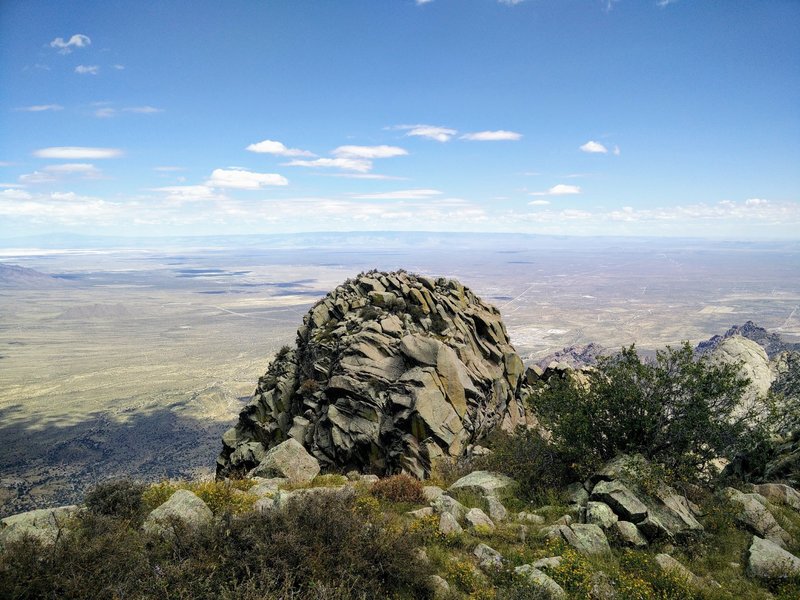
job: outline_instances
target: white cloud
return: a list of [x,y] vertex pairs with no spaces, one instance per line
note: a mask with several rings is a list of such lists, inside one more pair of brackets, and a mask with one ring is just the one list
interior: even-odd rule
[[91,164],[85,163],[66,163],[62,164],[45,166],[41,171],[35,171],[28,174],[24,174],[19,177],[19,181],[24,184],[32,184],[47,183],[56,181],[71,177],[78,177],[82,179],[97,179],[101,177],[101,170]]
[[169,186],[154,188],[150,191],[154,191],[166,194],[167,200],[175,202],[186,202],[212,200],[221,198],[212,188],[206,185],[189,185],[187,186]]
[[121,64],[114,64],[113,67],[116,70],[124,70],[125,68],[125,66]]
[[445,127],[426,125],[400,125],[395,129],[407,130],[406,136],[417,137],[422,137],[441,142],[448,142],[452,137],[458,133],[457,130]]
[[34,151],[33,155],[42,158],[74,160],[87,159],[103,159],[120,157],[123,153],[120,149],[110,148],[86,147],[50,147]]
[[672,4],[676,3],[678,0],[657,0],[657,6],[663,8]]
[[417,5],[423,5],[431,2],[433,0],[415,0]]
[[537,200],[534,200],[528,203],[529,205],[536,206],[540,206],[549,205],[550,201],[546,200],[542,200],[541,199]]
[[283,186],[288,185],[288,180],[281,175],[270,173],[259,173],[240,168],[230,168],[228,169],[215,169],[212,173],[210,178],[206,181],[206,185],[215,188],[227,188],[251,190],[256,190],[261,189],[266,186]]
[[33,197],[29,192],[19,189],[7,189],[0,191],[0,199],[11,200],[27,200]]
[[33,112],[56,111],[64,110],[62,105],[56,104],[48,104],[46,105],[35,105],[17,108],[16,111]]
[[246,147],[246,150],[257,153],[263,153],[289,157],[300,156],[312,157],[316,154],[305,150],[288,148],[281,142],[267,139],[260,142],[251,144]]
[[371,170],[373,163],[369,160],[363,159],[341,158],[321,158],[313,160],[292,160],[284,165],[291,166],[329,168],[334,168],[365,173]]
[[499,3],[511,6],[519,4],[523,2],[525,0],[498,0]]
[[608,149],[602,144],[595,141],[591,140],[580,146],[580,150],[587,153],[602,153],[604,154],[608,152]]
[[91,39],[87,36],[83,34],[74,34],[66,41],[60,37],[55,38],[54,40],[50,42],[50,47],[59,49],[59,52],[63,54],[67,54],[71,52],[73,48],[81,48],[89,46],[91,43]]
[[496,130],[494,131],[485,131],[463,134],[460,139],[475,141],[515,141],[522,138],[522,134],[515,132],[503,130]]
[[98,65],[79,65],[75,67],[74,72],[79,74],[86,75],[84,74],[97,75],[100,68]]
[[121,109],[125,112],[128,112],[140,114],[154,114],[164,112],[164,110],[162,109],[146,105],[145,106],[129,107]]
[[116,109],[109,107],[98,108],[94,113],[94,116],[100,118],[110,118],[116,116],[117,113]]
[[391,192],[355,195],[354,198],[362,199],[385,200],[394,200],[399,199],[418,200],[435,197],[441,195],[442,191],[431,189],[414,189],[410,190],[403,190]]
[[373,159],[388,158],[407,155],[408,153],[405,149],[398,147],[385,145],[369,146],[346,145],[338,147],[332,151],[333,156],[348,158]]
[[745,201],[745,205],[748,206],[762,206],[768,204],[769,201],[765,199],[755,198],[751,198],[746,200]]
[[534,196],[551,196],[572,195],[581,194],[581,187],[579,186],[564,184],[558,184],[543,192],[535,192],[530,194]]

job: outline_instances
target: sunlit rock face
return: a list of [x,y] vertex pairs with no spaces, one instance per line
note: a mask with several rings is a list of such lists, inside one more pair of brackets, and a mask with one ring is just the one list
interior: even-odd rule
[[237,425],[225,433],[216,473],[221,477],[249,472],[259,464],[268,449],[291,437],[298,441],[326,468],[357,469],[381,474],[405,471],[421,478],[429,475],[432,462],[441,457],[458,457],[495,427],[512,429],[521,424],[533,425],[533,419],[526,415],[521,399],[526,394],[523,364],[511,345],[498,311],[453,279],[423,277],[403,272],[368,272],[337,287],[307,313],[298,331],[296,349],[281,351],[260,380],[252,400],[242,411]]

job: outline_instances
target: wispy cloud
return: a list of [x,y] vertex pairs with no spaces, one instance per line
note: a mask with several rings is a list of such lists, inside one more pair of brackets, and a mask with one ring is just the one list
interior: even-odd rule
[[388,158],[407,155],[409,153],[404,149],[399,147],[386,145],[370,146],[345,145],[336,148],[331,152],[335,157],[365,159],[373,159]]
[[440,142],[447,142],[459,132],[454,129],[440,126],[424,125],[401,125],[394,127],[395,129],[406,130],[406,136],[415,137],[421,137],[434,140]]
[[423,5],[432,2],[432,0],[415,0],[415,3],[418,5]]
[[125,66],[121,64],[114,64],[113,67],[116,70],[124,70],[125,68]]
[[302,160],[296,159],[283,164],[286,166],[295,166],[313,168],[334,168],[365,173],[371,170],[372,164],[371,160],[348,158],[319,158],[314,160]]
[[128,107],[121,109],[125,112],[140,114],[154,114],[164,112],[164,109],[154,107],[152,106],[147,105],[143,106]]
[[169,172],[184,171],[186,167],[174,166],[157,166],[152,169],[158,172]]
[[578,148],[585,153],[599,153],[606,154],[608,151],[607,147],[600,143],[592,140],[590,140]]
[[100,169],[89,163],[66,163],[62,164],[45,166],[41,171],[35,171],[31,173],[21,175],[18,180],[24,184],[32,184],[49,183],[75,177],[82,179],[99,179],[102,173]]
[[536,206],[542,206],[549,205],[551,201],[539,199],[538,200],[534,200],[528,203],[529,205]]
[[164,109],[154,107],[152,106],[147,105],[143,106],[127,107],[119,109],[109,106],[102,106],[94,111],[94,116],[101,118],[109,118],[118,116],[121,113],[128,113],[150,115],[156,114],[164,112]]
[[212,187],[205,185],[187,185],[185,186],[167,186],[150,189],[153,191],[165,194],[167,200],[178,203],[214,200],[222,198]]
[[23,107],[16,108],[15,111],[32,112],[58,111],[63,110],[64,107],[58,104],[49,104],[45,105],[35,105]]
[[281,142],[273,140],[266,139],[260,142],[251,144],[246,147],[246,150],[256,153],[263,153],[289,157],[301,156],[312,157],[316,155],[309,151],[293,148],[289,148]]
[[522,134],[516,132],[503,130],[495,130],[493,131],[485,131],[463,134],[460,139],[463,139],[473,141],[516,141],[522,139]]
[[76,160],[87,159],[101,159],[116,158],[123,155],[122,150],[113,148],[83,147],[49,147],[34,151],[33,155],[40,158]]
[[442,195],[441,191],[433,189],[413,189],[411,190],[401,190],[397,191],[380,193],[355,195],[354,198],[360,199],[383,200],[419,200],[433,198]]
[[536,196],[552,196],[573,195],[581,194],[581,188],[580,186],[564,184],[558,184],[543,192],[534,192],[529,195]]
[[91,43],[91,39],[87,36],[83,34],[74,34],[66,41],[60,37],[55,38],[54,40],[50,42],[50,47],[57,49],[60,53],[65,54],[72,52],[73,48],[83,48],[89,46]]
[[75,67],[74,72],[83,75],[89,74],[90,75],[98,75],[100,68],[98,65],[79,65]]
[[656,6],[663,8],[672,4],[677,3],[678,0],[657,0],[656,4],[658,5]]
[[511,6],[519,4],[520,4],[525,1],[523,0],[498,0],[498,3],[507,5]]
[[215,188],[228,188],[248,190],[257,190],[267,186],[286,186],[289,182],[284,176],[272,173],[261,173],[249,171],[241,168],[231,168],[227,169],[215,169],[212,173],[210,178],[206,181],[206,185]]

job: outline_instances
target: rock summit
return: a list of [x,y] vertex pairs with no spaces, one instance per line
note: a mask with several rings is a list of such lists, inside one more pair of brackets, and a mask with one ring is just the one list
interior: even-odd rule
[[424,277],[408,273],[371,271],[343,283],[312,307],[298,330],[296,348],[282,348],[260,381],[250,402],[241,412],[237,425],[223,434],[223,448],[217,463],[217,477],[248,474],[259,466],[271,448],[291,438],[300,443],[325,468],[384,474],[406,472],[422,478],[430,474],[432,464],[440,457],[459,457],[497,426],[508,430],[535,422],[525,411],[521,398],[526,394],[523,362],[512,347],[498,311],[454,279]]

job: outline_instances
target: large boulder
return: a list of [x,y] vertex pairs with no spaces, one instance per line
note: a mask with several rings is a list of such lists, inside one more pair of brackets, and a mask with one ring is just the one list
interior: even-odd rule
[[321,470],[318,461],[306,451],[302,444],[293,439],[289,439],[270,449],[264,456],[261,462],[251,471],[250,475],[271,478],[286,478],[291,484],[302,484],[311,482]]
[[467,491],[479,494],[485,496],[494,496],[503,491],[509,489],[515,485],[515,481],[509,477],[502,474],[485,471],[474,471],[459,479],[447,489],[452,492],[457,491]]
[[0,522],[0,548],[9,543],[28,537],[34,538],[46,545],[54,543],[60,532],[71,518],[75,517],[80,511],[79,507],[72,505],[54,508],[40,509],[21,513],[4,518]]
[[749,574],[756,578],[768,580],[783,579],[793,576],[800,576],[800,559],[769,540],[755,536],[748,551],[748,564],[747,569]]
[[733,488],[725,488],[724,495],[736,506],[738,510],[735,516],[736,520],[755,534],[783,548],[792,542],[791,536],[783,529],[770,512],[767,499],[757,493],[743,493]]
[[177,528],[196,529],[211,522],[213,517],[212,511],[199,497],[190,491],[181,489],[173,493],[168,500],[152,511],[145,520],[142,528],[149,533],[169,537],[175,535]]
[[250,403],[242,410],[237,425],[222,436],[223,448],[217,462],[217,477],[245,474],[259,466],[270,449],[292,438],[305,447],[324,468],[354,469],[381,474],[407,472],[423,479],[438,458],[463,456],[468,446],[485,437],[493,428],[536,424],[525,412],[522,400],[528,389],[522,362],[511,345],[498,311],[455,280],[424,277],[401,272],[367,272],[337,287],[309,311],[298,331],[296,348],[282,350],[260,380]]

